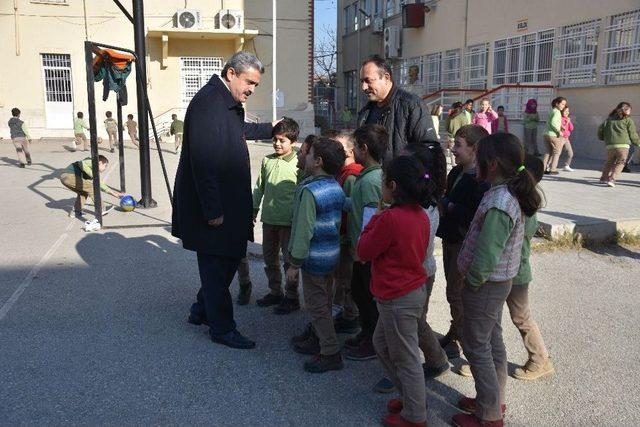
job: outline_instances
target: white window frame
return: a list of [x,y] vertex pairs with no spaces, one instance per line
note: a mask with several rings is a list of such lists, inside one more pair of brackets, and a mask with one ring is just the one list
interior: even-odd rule
[[[371,11],[371,1],[373,0],[359,0],[360,4],[360,8],[367,14],[362,14],[363,16],[363,28],[364,28],[368,27],[371,23],[372,12]],[[360,11],[357,12],[361,13]]]
[[[396,74],[400,86],[422,86],[424,83],[424,76],[423,57],[419,56],[402,60],[396,67]],[[411,82],[411,70],[417,68],[417,72],[415,80]]]
[[556,64],[555,81],[558,87],[570,87],[591,86],[596,83],[597,72],[598,39],[601,29],[602,19],[596,19],[562,27],[556,41],[557,50],[554,55]]
[[437,91],[441,89],[441,64],[442,52],[436,52],[425,56],[424,65],[424,72],[426,79],[426,89],[427,93],[432,93]]
[[488,43],[484,43],[465,48],[464,59],[464,88],[481,89],[485,89],[487,86],[487,69],[489,45]]
[[352,21],[350,17],[351,13],[351,5],[349,5],[344,8],[344,34],[349,34],[351,31],[351,23]]
[[606,36],[606,46],[603,50],[604,56],[604,62],[601,72],[604,84],[611,85],[636,83],[640,82],[640,10],[636,10],[612,16],[609,19],[609,25],[605,28]]
[[30,0],[30,3],[39,4],[59,5],[68,6],[70,1],[66,0]]
[[494,41],[494,64],[493,85],[521,83],[551,83],[553,48],[555,33],[554,28],[537,32],[512,37]]
[[391,17],[398,13],[396,12],[397,8],[397,4],[400,0],[386,0],[384,13],[386,18]]
[[459,88],[461,85],[461,49],[452,49],[442,52],[441,67],[441,88]]
[[357,2],[352,3],[353,15],[353,22],[352,31],[358,31],[359,29],[359,14],[360,16],[359,7],[359,1],[355,1]]
[[41,53],[41,63],[44,86],[44,92],[45,102],[58,102],[73,103],[73,82],[71,60],[71,54]]
[[180,57],[180,99],[183,107],[187,107],[193,97],[209,80],[215,74],[219,74],[223,68],[225,63],[224,58],[220,57],[195,57],[190,56],[186,57]]

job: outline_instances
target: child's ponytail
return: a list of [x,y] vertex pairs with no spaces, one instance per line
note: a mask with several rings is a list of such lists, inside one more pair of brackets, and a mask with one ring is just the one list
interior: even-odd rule
[[486,176],[488,165],[491,160],[497,161],[498,168],[502,177],[508,180],[506,184],[509,191],[518,201],[524,215],[531,216],[542,206],[542,197],[536,187],[537,183],[532,174],[525,166],[525,158],[523,146],[515,135],[504,133],[495,133],[484,138],[478,143],[477,163],[482,175]]

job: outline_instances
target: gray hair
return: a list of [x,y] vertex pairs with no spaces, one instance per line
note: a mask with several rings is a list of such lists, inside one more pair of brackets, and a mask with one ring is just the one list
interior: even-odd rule
[[223,69],[221,73],[221,76],[226,79],[228,69],[233,68],[238,75],[252,68],[258,70],[261,74],[264,73],[264,67],[261,61],[254,55],[245,51],[241,51],[236,53],[228,60]]

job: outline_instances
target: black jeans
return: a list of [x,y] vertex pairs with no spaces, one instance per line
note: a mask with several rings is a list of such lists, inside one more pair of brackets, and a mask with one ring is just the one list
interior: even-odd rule
[[375,330],[378,318],[378,312],[376,303],[370,291],[371,273],[371,262],[363,264],[358,261],[353,263],[353,272],[351,281],[352,297],[358,309],[359,313],[360,325],[362,329],[362,334],[369,339],[371,339]]
[[239,265],[240,258],[233,258],[197,253],[198,264],[201,283],[201,287],[197,295],[197,302],[193,304],[191,311],[193,315],[204,317],[208,320],[211,334],[218,335],[227,333],[237,328],[234,320],[233,305],[229,288]]

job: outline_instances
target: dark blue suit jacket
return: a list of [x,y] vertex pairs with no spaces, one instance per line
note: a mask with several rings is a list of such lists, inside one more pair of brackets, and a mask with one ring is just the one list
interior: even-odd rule
[[[253,124],[244,122],[244,110],[217,75],[214,75],[206,85],[200,89],[189,104],[185,118],[182,151],[176,175],[173,197],[172,234],[181,239],[184,248],[211,255],[226,256],[235,258],[244,257],[246,253],[247,241],[253,240],[253,216],[250,165],[246,139],[271,139],[272,124]],[[208,221],[217,218],[224,214],[224,223],[218,227],[208,226]]]

